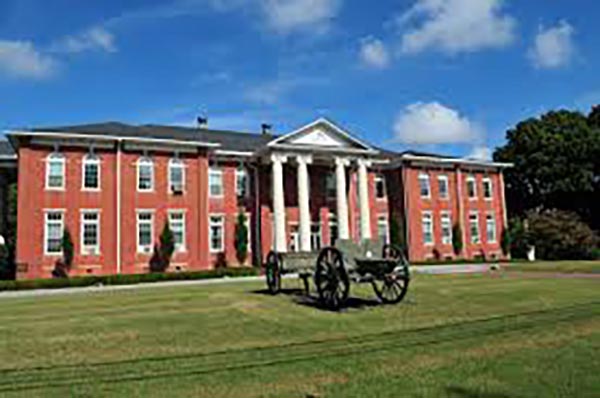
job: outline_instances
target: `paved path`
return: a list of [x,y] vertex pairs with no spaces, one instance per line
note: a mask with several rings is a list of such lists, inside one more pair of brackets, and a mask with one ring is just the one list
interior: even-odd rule
[[[0,299],[7,298],[17,298],[61,295],[87,293],[97,293],[152,288],[192,286],[213,285],[228,283],[238,283],[260,281],[264,281],[264,276],[251,276],[249,277],[243,277],[211,279],[188,281],[176,281],[149,283],[144,283],[128,285],[118,285],[96,286],[50,289],[42,289],[0,292]],[[480,273],[489,271],[489,265],[485,264],[470,264],[466,265],[427,265],[411,267],[411,271],[416,273],[431,274]],[[288,274],[283,278],[296,278],[297,274]]]

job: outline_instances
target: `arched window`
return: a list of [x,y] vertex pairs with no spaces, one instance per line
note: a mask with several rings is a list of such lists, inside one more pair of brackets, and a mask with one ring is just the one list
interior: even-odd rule
[[65,159],[63,155],[59,153],[55,152],[47,156],[46,169],[46,189],[56,189],[61,190],[65,188]]
[[151,159],[146,157],[140,157],[137,163],[137,191],[144,192],[153,191],[154,187],[154,167],[153,163]]
[[176,158],[172,158],[169,162],[168,176],[169,180],[169,188],[171,193],[176,194],[182,194],[185,189],[185,166],[184,162],[180,159]]
[[100,190],[100,159],[96,156],[91,154],[87,154],[83,159],[82,166],[82,189],[87,190]]

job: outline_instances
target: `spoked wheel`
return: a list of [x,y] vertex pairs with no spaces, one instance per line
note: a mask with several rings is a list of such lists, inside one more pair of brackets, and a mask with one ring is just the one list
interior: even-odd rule
[[281,258],[278,254],[274,252],[270,252],[267,257],[266,264],[266,280],[268,289],[271,294],[274,295],[279,293],[281,288]]
[[346,302],[349,292],[349,279],[344,264],[343,257],[340,251],[334,248],[329,247],[322,250],[317,260],[315,276],[315,283],[321,304],[332,310],[337,310]]
[[373,290],[381,302],[388,304],[394,304],[398,303],[403,299],[407,292],[409,283],[409,279],[405,278],[397,278],[393,275],[387,275],[382,279],[376,279],[372,281]]

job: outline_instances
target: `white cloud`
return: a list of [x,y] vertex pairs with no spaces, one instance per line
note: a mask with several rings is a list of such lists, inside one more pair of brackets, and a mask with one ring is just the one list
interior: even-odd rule
[[384,43],[380,40],[372,37],[367,38],[362,40],[359,55],[362,63],[369,67],[379,69],[383,69],[389,66],[390,62],[390,55]]
[[14,78],[20,78],[43,79],[52,76],[58,65],[56,60],[49,56],[43,54],[34,47],[33,43],[25,41],[12,41],[0,40],[0,75],[4,75]]
[[409,24],[418,25],[405,32],[402,37],[401,50],[406,53],[417,53],[428,50],[438,50],[445,53],[454,54],[465,52],[471,52],[486,48],[499,48],[507,45],[514,41],[516,23],[515,19],[502,11],[504,0],[417,0],[416,4],[399,18],[399,25],[404,26]]
[[278,78],[252,85],[246,87],[244,95],[245,99],[250,102],[262,105],[277,105],[284,101],[285,97],[289,95],[300,87],[306,88],[310,86],[319,85],[325,83],[326,79],[311,77],[288,77],[286,78]]
[[492,151],[490,148],[483,146],[476,146],[466,158],[468,159],[483,160],[487,161],[492,160]]
[[573,39],[574,29],[570,24],[565,21],[561,21],[558,25],[545,29],[541,26],[532,47],[529,51],[529,56],[534,65],[539,68],[552,69],[567,66],[570,62],[574,53],[574,48]]
[[424,103],[420,102],[409,105],[400,112],[395,121],[393,130],[395,135],[394,141],[411,144],[443,144],[448,143],[471,142],[478,139],[481,135],[481,130],[479,126],[460,114],[455,110],[435,102]]
[[115,36],[105,28],[100,26],[96,26],[76,35],[68,36],[56,42],[51,46],[51,50],[55,52],[76,53],[93,50],[98,50],[108,52],[113,52],[117,51],[115,43]]
[[327,30],[331,21],[335,18],[341,7],[342,0],[261,0],[262,5],[262,9],[269,25],[273,29],[281,33],[288,33],[299,30],[311,30],[315,33],[321,33]]

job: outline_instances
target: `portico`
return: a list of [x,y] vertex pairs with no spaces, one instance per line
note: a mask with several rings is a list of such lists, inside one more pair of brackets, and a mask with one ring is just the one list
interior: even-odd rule
[[269,145],[271,149],[269,159],[271,166],[274,250],[280,253],[288,252],[288,237],[286,231],[286,213],[284,173],[284,165],[295,169],[297,186],[298,230],[298,245],[301,252],[311,252],[311,226],[313,222],[311,215],[310,171],[313,166],[323,166],[334,169],[335,183],[335,213],[339,239],[351,239],[349,201],[349,185],[348,176],[356,173],[359,211],[359,239],[372,239],[371,220],[369,200],[370,194],[368,173],[370,168],[377,159],[378,151],[359,141],[326,120],[322,119],[314,123],[278,139]]

